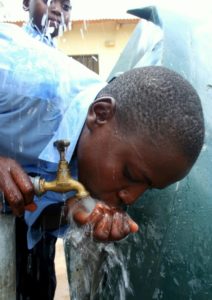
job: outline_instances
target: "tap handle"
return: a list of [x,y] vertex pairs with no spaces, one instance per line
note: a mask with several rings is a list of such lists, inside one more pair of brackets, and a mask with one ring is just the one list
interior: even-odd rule
[[60,154],[60,158],[61,160],[65,160],[65,152],[66,148],[70,145],[70,141],[68,140],[58,140],[54,142],[54,146],[56,147]]

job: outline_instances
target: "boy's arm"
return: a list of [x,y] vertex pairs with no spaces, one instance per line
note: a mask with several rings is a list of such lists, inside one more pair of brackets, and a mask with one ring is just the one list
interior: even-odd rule
[[29,177],[15,160],[8,158],[0,156],[0,190],[4,195],[5,198],[8,202],[13,212],[17,216],[22,216],[25,209],[32,211],[36,209],[36,205],[33,203],[34,189]]
[[89,204],[86,204],[86,201],[89,202],[89,200],[80,200],[80,201],[75,198],[72,198],[67,201],[68,212],[78,224],[82,225],[89,224],[92,226],[92,232],[93,236],[96,240],[104,242],[107,241],[117,241],[122,239],[130,233],[134,233],[138,231],[138,226],[129,216],[129,215],[120,208],[110,207],[103,202],[97,201],[93,209],[94,210],[88,209]]
[[[118,208],[110,207],[104,203],[99,201],[95,203],[93,210],[89,211],[83,200],[79,201],[72,197],[67,203],[69,213],[72,213],[74,220],[81,225],[87,224],[91,224],[93,229],[92,230],[94,238],[100,241],[113,241],[122,239],[130,233],[137,232],[138,230],[138,226],[125,212]],[[36,205],[33,201],[34,189],[29,177],[22,168],[15,160],[5,157],[0,156],[0,191],[3,192],[5,198],[8,202],[13,212],[17,216],[22,216],[25,210],[35,211]]]

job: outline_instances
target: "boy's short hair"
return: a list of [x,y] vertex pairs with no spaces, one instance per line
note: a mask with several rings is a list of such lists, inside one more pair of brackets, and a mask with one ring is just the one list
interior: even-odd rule
[[153,141],[160,141],[167,142],[178,148],[192,163],[196,160],[202,147],[204,139],[204,121],[202,108],[200,99],[197,93],[190,83],[177,73],[164,67],[158,66],[149,66],[151,67],[136,68],[121,75],[110,82],[98,95],[98,97],[111,96],[116,100],[116,118],[121,130],[126,134],[145,135]]

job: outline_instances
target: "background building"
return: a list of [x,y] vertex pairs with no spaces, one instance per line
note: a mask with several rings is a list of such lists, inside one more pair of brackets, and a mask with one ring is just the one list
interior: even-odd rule
[[[73,9],[71,15],[71,28],[62,37],[58,38],[58,47],[66,54],[75,58],[103,77],[103,79],[107,79],[108,76],[119,56],[123,48],[126,44],[133,30],[140,19],[127,13],[126,12],[129,7],[130,2],[126,0],[118,1],[110,1],[106,3],[101,3],[104,1],[97,1],[93,0],[89,1],[77,0],[72,0]],[[0,0],[0,21],[14,23],[21,26],[28,20],[28,15],[22,8],[22,0]]]

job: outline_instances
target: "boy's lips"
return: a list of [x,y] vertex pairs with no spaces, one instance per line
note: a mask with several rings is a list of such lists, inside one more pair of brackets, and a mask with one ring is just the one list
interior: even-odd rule
[[92,192],[89,188],[89,192],[91,196],[91,197],[97,200],[105,202],[107,205],[112,206],[118,208],[124,207],[122,206],[124,205],[125,207],[125,205],[121,200],[116,197],[115,197],[110,194],[104,193],[101,194],[97,193],[99,194]]

